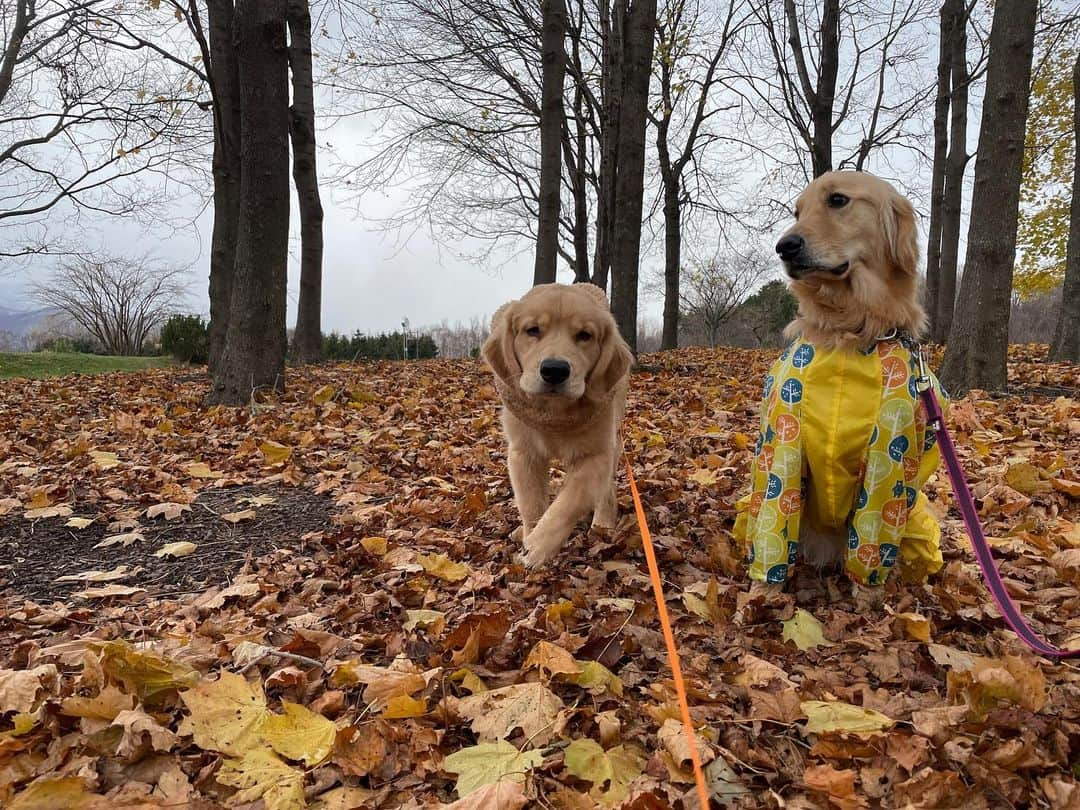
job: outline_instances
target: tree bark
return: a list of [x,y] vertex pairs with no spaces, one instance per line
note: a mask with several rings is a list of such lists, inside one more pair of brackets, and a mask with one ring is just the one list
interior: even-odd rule
[[967,256],[957,314],[951,329],[941,375],[942,383],[955,394],[973,389],[1004,390],[1007,386],[1007,357],[1011,291],[1016,242],[1018,212],[1037,5],[1033,2],[1009,2],[996,4],[989,42],[989,58],[967,244]]
[[286,0],[236,0],[235,21],[240,98],[241,172],[238,232],[229,321],[224,350],[214,376],[211,401],[222,404],[241,405],[249,402],[256,389],[284,390],[284,366],[286,351],[286,298],[290,184],[289,179],[289,84],[286,36]]
[[209,71],[213,105],[214,143],[212,160],[214,217],[211,241],[209,285],[210,319],[208,329],[208,369],[212,377],[216,373],[224,347],[229,320],[236,247],[241,175],[239,82],[236,47],[234,41],[234,13],[233,0],[207,0],[210,62]]
[[612,310],[624,338],[636,354],[637,346],[638,283],[644,183],[645,136],[656,17],[656,0],[635,0],[628,10],[623,11],[624,22],[625,73],[621,103],[615,185],[615,204],[613,214],[612,287]]
[[592,282],[607,292],[614,251],[614,224],[616,201],[616,186],[623,92],[625,79],[624,26],[624,0],[615,0],[613,15],[610,0],[599,0],[602,60],[601,86],[602,90],[603,120],[601,129],[600,160],[597,200],[596,244],[594,257]]
[[819,66],[816,83],[812,85],[805,51],[799,29],[798,17],[794,0],[785,0],[784,6],[788,27],[788,42],[791,48],[801,89],[809,111],[811,120],[810,144],[812,171],[815,178],[832,170],[832,137],[834,128],[833,113],[839,64],[839,29],[840,7],[839,0],[825,0],[822,9],[817,62]]
[[930,316],[930,330],[932,335],[936,335],[937,312],[939,295],[942,224],[942,215],[945,181],[945,166],[947,158],[950,97],[951,37],[951,16],[948,5],[954,0],[945,0],[940,11],[939,38],[939,58],[937,70],[937,90],[933,122],[934,140],[928,233],[926,280],[926,310]]
[[665,232],[665,266],[664,275],[665,289],[663,311],[663,327],[661,349],[666,350],[678,348],[681,257],[681,207],[679,178],[663,172],[664,200],[663,208]]
[[287,19],[289,31],[289,63],[291,68],[293,103],[290,109],[290,132],[293,154],[293,179],[299,202],[301,249],[299,294],[293,353],[296,362],[302,364],[317,362],[321,356],[321,314],[324,211],[321,202],[317,172],[311,38],[311,20],[308,0],[287,0]]
[[1075,151],[1072,184],[1072,196],[1070,208],[1070,228],[1066,251],[1066,266],[1061,309],[1050,353],[1050,360],[1080,363],[1080,55],[1073,67],[1074,125],[1074,141],[1077,145]]
[[564,43],[567,25],[565,0],[543,0],[542,59],[542,98],[540,132],[540,174],[538,207],[539,211],[533,285],[556,282],[559,248],[559,226],[562,182],[562,157],[564,122],[563,100],[566,59]]
[[958,270],[964,175],[969,157],[967,150],[967,122],[969,75],[967,63],[967,15],[964,0],[947,0],[946,5],[950,7],[951,21],[950,81],[951,85],[950,142],[945,169],[945,181],[942,210],[942,225],[938,296],[936,313],[932,320],[935,325],[933,336],[936,343],[945,343],[950,333],[956,302],[956,286]]

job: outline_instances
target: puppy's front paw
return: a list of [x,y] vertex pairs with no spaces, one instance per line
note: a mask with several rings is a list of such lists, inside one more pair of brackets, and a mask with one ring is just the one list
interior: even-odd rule
[[564,542],[565,538],[552,537],[542,532],[535,530],[525,539],[523,552],[519,558],[522,563],[527,567],[534,570],[540,567],[557,555]]

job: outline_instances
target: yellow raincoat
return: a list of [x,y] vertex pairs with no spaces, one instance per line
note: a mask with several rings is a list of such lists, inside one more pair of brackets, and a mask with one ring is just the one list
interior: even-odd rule
[[[916,391],[917,360],[902,337],[880,341],[866,352],[818,348],[800,338],[790,345],[772,367],[764,385],[760,432],[755,453],[752,493],[740,502],[736,533],[748,543],[752,579],[781,584],[797,559],[801,520],[820,531],[841,532],[849,537],[844,570],[853,580],[865,584],[883,584],[899,558],[904,581],[921,581],[941,568],[940,528],[921,489],[940,461],[935,433],[927,427],[927,417]],[[945,401],[937,380],[932,380],[941,401]]]

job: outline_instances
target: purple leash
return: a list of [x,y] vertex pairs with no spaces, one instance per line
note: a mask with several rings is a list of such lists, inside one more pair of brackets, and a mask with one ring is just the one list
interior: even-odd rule
[[917,353],[920,371],[917,382],[919,392],[928,414],[928,423],[936,433],[941,455],[949,475],[959,508],[977,560],[987,586],[999,611],[1012,631],[1037,654],[1054,659],[1080,658],[1080,650],[1061,650],[1046,641],[1030,627],[1009,594],[992,556],[992,552],[983,532],[977,510],[951,437],[945,426],[943,412],[934,392],[920,349]]

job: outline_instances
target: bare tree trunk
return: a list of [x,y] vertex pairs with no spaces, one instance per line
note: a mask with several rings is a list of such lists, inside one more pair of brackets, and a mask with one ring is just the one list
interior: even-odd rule
[[214,375],[211,400],[218,403],[237,405],[248,403],[255,389],[284,390],[284,364],[286,352],[286,298],[289,215],[289,84],[286,36],[286,0],[236,0],[235,22],[240,98],[241,144],[241,175],[236,263],[233,279],[230,314],[225,347]]
[[207,0],[210,62],[209,67],[213,103],[214,145],[212,163],[214,186],[214,219],[212,232],[209,283],[210,320],[208,330],[209,351],[208,368],[211,375],[215,375],[223,350],[229,321],[236,246],[241,175],[239,82],[236,49],[234,43],[234,15],[233,0]]
[[939,38],[939,58],[937,70],[937,90],[933,123],[934,133],[934,142],[928,235],[926,277],[926,310],[930,316],[930,330],[932,335],[936,335],[937,312],[939,299],[942,217],[945,181],[945,165],[947,159],[950,94],[951,40],[951,17],[948,6],[952,0],[945,0],[940,11]]
[[803,46],[794,0],[785,0],[784,5],[788,28],[788,40],[794,59],[801,89],[809,111],[812,125],[810,143],[813,176],[817,177],[832,170],[832,138],[834,127],[833,115],[839,63],[840,5],[839,0],[824,0],[818,42],[818,72],[816,86],[812,85],[808,65],[808,56]]
[[1074,141],[1077,145],[1075,151],[1070,212],[1070,229],[1066,252],[1066,266],[1061,309],[1050,353],[1050,360],[1080,363],[1080,56],[1073,67],[1074,125]]
[[564,44],[567,26],[565,0],[543,0],[542,79],[542,99],[540,133],[540,173],[538,206],[539,210],[533,284],[553,283],[556,279],[559,250],[559,226],[562,179],[562,140],[565,126],[563,100],[566,59]]
[[623,336],[633,351],[637,351],[638,282],[644,185],[645,136],[656,19],[656,0],[635,0],[628,10],[623,12],[624,25],[625,73],[621,103],[613,227],[612,278],[612,310]]
[[950,333],[956,301],[956,286],[958,270],[964,175],[969,157],[967,150],[967,121],[969,74],[967,63],[967,14],[963,0],[946,0],[951,12],[951,44],[950,67],[952,92],[951,97],[950,143],[945,169],[945,182],[942,213],[942,226],[938,297],[936,314],[933,318],[935,343],[945,343]]
[[681,256],[681,212],[679,180],[677,176],[671,176],[669,172],[664,172],[663,182],[664,188],[664,203],[663,207],[665,230],[665,269],[664,273],[665,289],[663,311],[663,325],[661,349],[666,350],[678,348]]
[[967,257],[958,311],[951,330],[941,375],[942,383],[955,394],[973,389],[1004,390],[1007,386],[1008,329],[1026,123],[1027,118],[1037,4],[1033,2],[997,3],[989,41],[989,59],[967,245]]
[[599,181],[598,185],[596,239],[592,282],[607,291],[613,259],[617,165],[621,120],[621,111],[625,78],[624,51],[624,15],[623,0],[615,0],[613,16],[610,0],[599,0],[602,60],[602,101],[604,109],[601,133]]
[[308,0],[287,0],[287,19],[290,37],[289,62],[291,68],[293,103],[290,109],[290,131],[293,153],[293,179],[299,203],[301,250],[299,295],[293,354],[296,362],[302,365],[320,360],[322,347],[321,320],[323,244],[323,208],[321,202],[317,172],[311,38],[311,20]]

